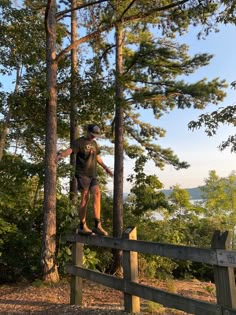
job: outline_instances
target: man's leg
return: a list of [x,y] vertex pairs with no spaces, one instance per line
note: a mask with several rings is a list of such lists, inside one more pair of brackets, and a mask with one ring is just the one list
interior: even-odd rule
[[93,233],[87,226],[86,221],[86,217],[87,205],[89,198],[89,191],[85,191],[81,192],[81,201],[79,207],[79,217],[80,221],[78,229],[77,228],[76,233],[84,234],[89,235]]
[[107,231],[106,231],[102,228],[100,219],[101,211],[101,194],[100,189],[98,185],[93,185],[95,186],[91,186],[90,190],[93,196],[93,206],[94,212],[95,226],[93,230],[93,232],[97,234],[106,236],[108,235]]
[[89,198],[89,191],[87,190],[83,190],[85,191],[81,191],[81,199],[79,207],[79,218],[81,222],[85,222],[86,220],[87,202],[88,204]]
[[94,185],[96,186],[92,186],[90,190],[93,196],[93,204],[94,218],[100,220],[101,206],[101,194],[100,189],[98,185]]
[[91,230],[87,227],[86,220],[86,216],[87,206],[89,199],[89,191],[90,179],[84,176],[80,176],[77,178],[78,184],[78,190],[80,191],[81,195],[81,199],[79,207],[79,216],[80,222],[79,226],[77,230],[77,233],[88,234],[92,234],[92,230]]

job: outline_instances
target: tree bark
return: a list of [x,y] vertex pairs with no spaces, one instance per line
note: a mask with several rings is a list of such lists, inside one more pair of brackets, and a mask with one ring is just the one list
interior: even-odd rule
[[[77,136],[77,111],[76,98],[78,87],[77,80],[78,74],[78,68],[77,48],[73,48],[71,51],[71,81],[70,104],[70,144],[72,145]],[[77,183],[76,179],[74,175],[75,171],[76,160],[76,156],[73,152],[70,156],[71,173],[70,186],[70,198],[73,205],[77,204],[78,195],[77,188]],[[71,43],[73,44],[77,39],[77,12],[75,9],[77,6],[77,0],[72,0],[71,3]]]
[[56,85],[57,81],[57,71],[58,65],[55,61],[56,55],[56,20],[55,16],[56,12],[56,0],[48,0],[45,15],[46,41],[46,50],[47,76],[46,80],[48,97],[46,105],[46,129],[45,152],[45,170],[44,193],[44,203],[43,208],[44,212],[43,231],[43,244],[42,253],[43,275],[43,280],[50,282],[57,282],[59,278],[55,257],[56,251],[56,172],[57,168],[56,161],[57,127],[57,119],[56,115],[57,101],[57,89]]
[[8,106],[8,111],[4,118],[4,120],[1,134],[0,135],[0,161],[2,160],[3,156],[3,152],[6,145],[6,139],[8,134],[8,130],[10,122],[11,115],[10,104]]
[[[6,141],[8,133],[11,117],[11,106],[9,100],[8,103],[8,110],[4,118],[5,119],[3,123],[2,131],[0,135],[0,161],[2,160],[3,154],[4,149],[6,145]],[[19,67],[16,71],[16,81],[15,86],[14,93],[15,95],[18,91],[19,87],[20,74],[20,70]]]
[[[115,123],[115,145],[114,180],[114,190],[113,194],[114,198],[113,205],[113,237],[122,237],[123,223],[123,157],[124,153],[123,142],[123,90],[122,82],[123,66],[123,29],[120,23],[116,28],[116,84],[115,88],[116,98]],[[113,262],[112,273],[119,274],[122,270],[122,250],[113,250]]]

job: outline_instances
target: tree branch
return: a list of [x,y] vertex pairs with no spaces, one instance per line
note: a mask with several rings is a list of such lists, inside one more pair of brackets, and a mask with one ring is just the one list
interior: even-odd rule
[[[111,30],[113,27],[121,23],[120,20],[111,23],[105,26],[99,28],[95,31],[79,39],[72,44],[67,47],[58,54],[55,60],[55,62],[57,62],[68,52],[72,49],[76,48],[77,46],[94,38],[103,32]],[[125,23],[133,21],[137,21],[149,16],[155,12],[158,12],[173,8],[179,5],[186,3],[191,0],[180,0],[182,1],[177,1],[171,4],[162,7],[154,8],[146,12],[139,13],[125,18],[123,18],[122,23]],[[101,0],[97,2],[100,3],[107,0]]]
[[97,1],[96,1],[89,3],[81,5],[78,6],[72,9],[63,10],[63,11],[57,13],[56,16],[57,20],[62,18],[66,13],[71,13],[73,11],[78,10],[94,5],[98,4],[109,1],[107,0],[99,0]]
[[118,20],[122,20],[122,18],[125,14],[131,7],[134,3],[135,1],[136,3],[136,0],[132,0],[131,2],[126,8],[121,15],[120,19]]
[[169,4],[165,6],[161,7],[153,8],[150,10],[146,12],[141,12],[137,14],[123,19],[123,22],[127,22],[132,21],[139,20],[141,19],[149,16],[156,12],[158,12],[170,9],[175,7],[186,3],[190,1],[191,0],[180,0],[182,1],[177,1],[171,4]]
[[48,19],[48,15],[52,5],[53,0],[52,2],[52,0],[48,0],[46,7],[45,14],[45,27],[46,33],[53,35],[52,34],[52,33],[49,27]]
[[58,62],[65,54],[73,49],[74,49],[79,45],[92,39],[99,35],[103,32],[110,30],[111,28],[115,26],[115,25],[113,22],[111,25],[98,28],[96,31],[81,38],[77,40],[72,44],[67,47],[58,54],[55,60],[55,62]]

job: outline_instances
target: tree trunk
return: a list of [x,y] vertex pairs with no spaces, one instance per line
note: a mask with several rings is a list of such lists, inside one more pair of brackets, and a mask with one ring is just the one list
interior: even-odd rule
[[[123,30],[121,24],[116,27],[116,88],[116,100],[115,123],[115,154],[114,177],[114,190],[113,197],[114,195],[113,208],[113,237],[121,237],[123,228],[123,153],[123,93],[122,80],[121,80],[123,72]],[[122,250],[113,250],[113,262],[112,273],[119,274],[122,270]]]
[[[3,123],[2,131],[0,135],[0,161],[2,160],[3,154],[4,149],[6,145],[6,139],[8,134],[9,124],[10,126],[11,114],[11,106],[9,100],[8,103],[8,111],[4,118],[5,119]],[[20,73],[20,69],[18,68],[16,72],[16,81],[15,86],[14,93],[15,95],[18,91],[19,87]]]
[[0,135],[0,161],[2,160],[3,154],[4,149],[6,145],[6,137],[7,139],[8,130],[10,122],[11,114],[10,105],[9,103],[8,110],[8,111],[5,117],[4,116],[4,120],[1,134]]
[[[77,122],[76,115],[77,111],[76,98],[78,87],[77,83],[78,81],[77,77],[78,75],[78,68],[77,49],[73,48],[71,51],[71,82],[70,105],[70,143],[72,144],[75,139],[76,139],[77,135]],[[73,205],[77,204],[78,195],[77,190],[77,182],[74,174],[75,172],[76,156],[73,152],[70,156],[70,163],[72,171],[71,170],[70,189],[70,198]],[[71,45],[77,40],[77,11],[72,9],[74,9],[77,7],[77,0],[71,0],[71,7],[72,11],[71,16]]]
[[56,109],[57,105],[57,92],[56,88],[57,76],[57,70],[58,66],[55,61],[56,55],[56,21],[55,17],[56,11],[56,0],[51,0],[47,2],[47,6],[45,16],[46,40],[47,86],[48,99],[46,105],[46,130],[45,153],[45,170],[44,193],[44,202],[43,241],[42,255],[43,273],[43,280],[50,282],[57,282],[59,278],[55,257],[56,249],[56,167],[57,169],[56,162],[57,125]]

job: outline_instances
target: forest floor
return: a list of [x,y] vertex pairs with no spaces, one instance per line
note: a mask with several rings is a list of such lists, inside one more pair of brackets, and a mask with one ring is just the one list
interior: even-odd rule
[[[0,314],[19,314],[24,315],[29,314],[40,315],[44,314],[51,315],[57,314],[102,315],[125,315],[123,301],[123,293],[83,279],[83,307],[70,305],[70,286],[67,280],[55,285],[39,285],[41,286],[26,284],[4,285],[0,285]],[[212,303],[216,303],[215,292],[215,286],[210,282],[201,282],[197,280],[168,280],[164,281],[158,280],[150,280],[146,281],[138,281],[144,284],[171,292]],[[165,308],[159,304],[141,299],[141,314],[147,315],[151,314],[172,315],[181,315],[188,314],[181,311]]]

